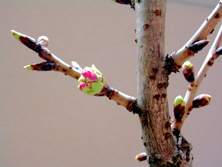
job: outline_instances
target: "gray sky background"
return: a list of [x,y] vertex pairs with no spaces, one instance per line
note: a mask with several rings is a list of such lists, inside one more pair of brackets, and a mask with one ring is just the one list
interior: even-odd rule
[[[141,137],[141,126],[137,115],[131,114],[124,108],[105,98],[88,96],[77,89],[77,81],[58,72],[36,72],[23,69],[24,65],[42,62],[36,53],[21,44],[12,35],[9,30],[13,29],[37,39],[41,35],[46,35],[50,40],[48,49],[57,56],[68,63],[75,61],[83,67],[93,64],[102,72],[108,84],[120,91],[132,96],[137,97],[136,64],[135,21],[135,12],[126,5],[120,5],[109,0],[65,0],[61,1],[47,0],[32,1],[28,0],[0,0],[0,63],[1,67],[0,76],[0,167],[140,167],[147,167],[147,162],[137,163],[134,158],[136,154],[145,151]],[[197,95],[205,93],[210,94],[212,98],[210,105],[199,109],[194,109],[183,126],[182,133],[193,146],[194,166],[199,167],[219,167],[222,163],[222,148],[221,139],[222,135],[221,116],[221,98],[222,94],[221,83],[222,74],[221,69],[222,58],[218,58],[212,68],[208,72],[199,89]],[[168,0],[167,9],[165,41],[165,53],[170,54],[182,47],[197,30],[219,1],[220,0]],[[173,102],[175,97],[179,95],[184,96],[188,84],[181,73],[170,75],[168,91],[169,110],[172,118],[173,114]],[[194,67],[196,75],[220,27],[221,21],[208,39],[212,41],[203,50],[190,59]]]
[[176,2],[189,3],[193,3],[199,5],[208,6],[209,7],[213,7],[211,8],[215,7],[215,5],[220,1],[218,0],[169,0],[169,2]]

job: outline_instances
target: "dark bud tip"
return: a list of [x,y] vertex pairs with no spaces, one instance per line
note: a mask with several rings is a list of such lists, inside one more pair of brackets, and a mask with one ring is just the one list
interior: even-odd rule
[[131,0],[112,0],[112,1],[122,4],[127,4],[125,5],[130,4],[131,6]]
[[220,55],[222,54],[222,46],[220,47],[217,49],[216,48],[215,54]]
[[188,49],[194,51],[196,53],[204,48],[209,42],[209,40],[202,40],[198,41],[189,46],[188,45]]

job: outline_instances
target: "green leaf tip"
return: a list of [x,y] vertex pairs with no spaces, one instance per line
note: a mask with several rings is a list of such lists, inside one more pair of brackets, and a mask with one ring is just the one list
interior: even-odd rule
[[184,66],[188,66],[186,67],[192,68],[193,66],[191,62],[190,61],[186,61],[183,65]]
[[20,41],[20,39],[19,39],[22,34],[14,30],[11,30],[12,33],[15,38]]
[[178,106],[180,103],[181,106],[185,106],[186,104],[182,96],[180,95],[176,97],[174,101],[174,106]]
[[212,96],[208,95],[206,98],[206,99],[208,102],[209,104],[211,102]]
[[28,66],[24,66],[24,68],[29,70],[33,70],[32,66],[30,65],[26,65]]

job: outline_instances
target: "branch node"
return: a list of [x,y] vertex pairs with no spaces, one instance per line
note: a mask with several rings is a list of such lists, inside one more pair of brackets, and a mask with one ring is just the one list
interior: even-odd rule
[[169,126],[170,128],[172,123],[168,121],[167,121],[165,125],[165,126],[168,130]]
[[180,136],[180,130],[176,128],[174,128],[173,130],[172,128],[173,135],[176,136],[177,140]]
[[172,56],[167,54],[165,57],[165,64],[163,68],[167,71],[167,75],[170,75],[172,71],[173,72],[176,73],[180,71],[178,69],[181,67],[176,66],[172,57]]
[[172,135],[168,132],[166,133],[165,134],[165,138],[166,140],[170,138],[171,136]]
[[133,114],[137,114],[141,113],[141,110],[138,106],[137,99],[134,97],[130,97],[130,100],[129,101],[126,109],[131,112],[133,112]]

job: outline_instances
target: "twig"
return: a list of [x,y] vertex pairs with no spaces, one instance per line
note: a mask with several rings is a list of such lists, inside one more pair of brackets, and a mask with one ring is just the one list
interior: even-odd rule
[[221,54],[222,54],[222,47],[218,48],[220,44],[222,41],[222,26],[221,26],[215,39],[208,53],[206,58],[201,67],[197,75],[195,80],[191,83],[189,84],[188,89],[184,98],[184,99],[186,103],[185,108],[185,112],[181,120],[182,121],[174,121],[172,125],[172,129],[176,129],[180,131],[185,120],[193,108],[193,101],[196,95],[196,93],[198,89],[208,70],[213,64],[215,59]]
[[[181,68],[182,64],[194,55],[199,50],[195,50],[197,51],[191,49],[192,44],[193,44],[196,42],[203,40],[205,40],[210,33],[212,33],[217,23],[218,23],[222,16],[222,0],[220,0],[218,4],[212,12],[203,23],[197,31],[183,47],[177,51],[173,52],[170,56],[174,60],[171,66],[173,67],[169,68],[170,72],[176,72]],[[203,47],[199,49],[201,50]]]
[[[46,48],[48,44],[48,38],[44,36],[39,37],[37,41],[34,39],[26,35],[20,33],[13,30],[11,30],[11,31],[15,38],[32,50],[39,54],[39,57],[47,61],[45,62],[25,66],[24,68],[31,70],[44,71],[52,71],[52,70],[61,72],[72,77],[78,80],[80,78],[82,69],[76,62],[72,62],[71,66],[66,63],[54,55],[51,51]],[[137,105],[137,101],[135,97],[132,97],[125,94],[113,88],[112,88],[106,84],[100,93],[95,95],[96,96],[106,96],[110,99],[116,101],[118,105],[121,105],[131,112],[136,113],[140,112],[140,111]]]

